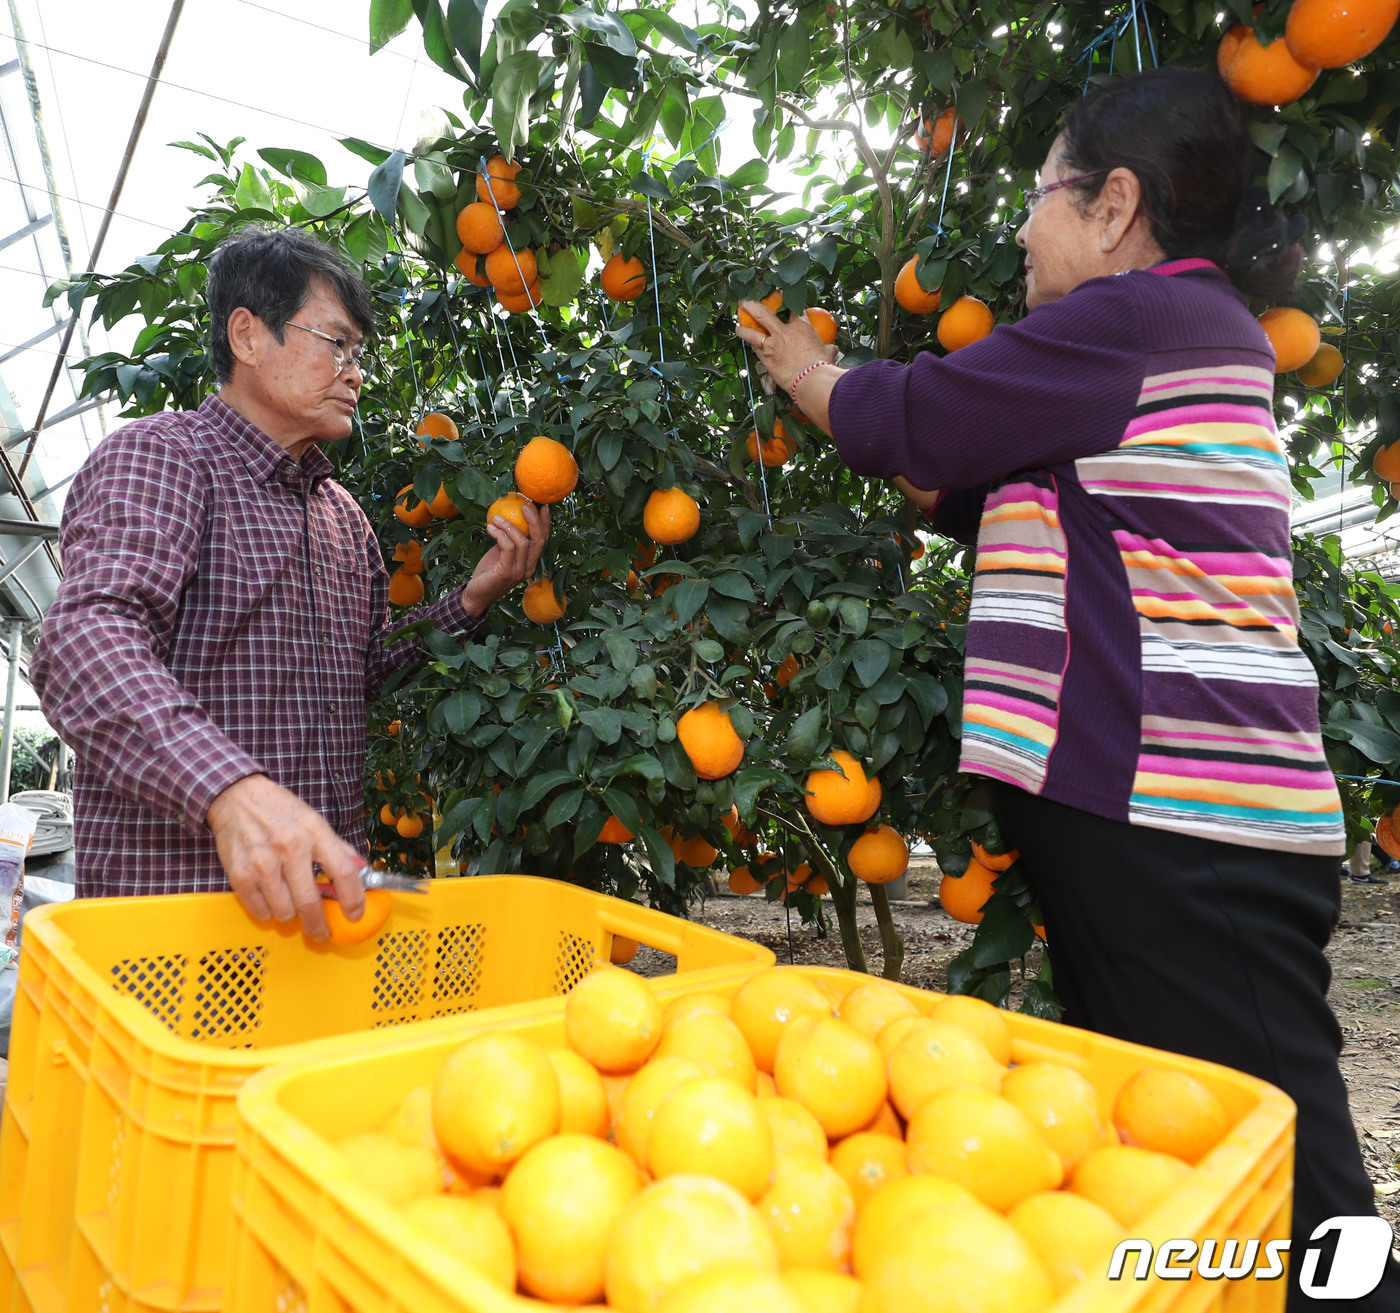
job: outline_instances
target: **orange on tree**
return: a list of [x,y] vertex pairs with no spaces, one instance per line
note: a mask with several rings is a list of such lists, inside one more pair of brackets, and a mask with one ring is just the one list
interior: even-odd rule
[[599,842],[618,844],[629,842],[635,835],[614,816],[609,816],[604,824],[599,836]]
[[[783,307],[783,294],[780,288],[760,299],[760,303],[776,316]],[[737,321],[740,326],[752,329],[759,329],[758,323],[749,312],[740,308],[737,312]]]
[[403,808],[396,809],[387,803],[382,805],[379,815],[381,823],[387,826],[394,826],[399,817],[406,814]]
[[364,909],[359,921],[351,921],[345,915],[338,900],[333,898],[323,899],[323,910],[329,930],[329,944],[338,947],[352,946],[376,937],[386,922],[392,910],[392,896],[387,890],[366,890]]
[[546,577],[532,581],[524,590],[521,603],[525,615],[536,624],[552,624],[563,617],[567,603],[567,596],[561,596],[550,578]]
[[993,871],[999,873],[1009,868],[1019,856],[1019,852],[1013,849],[1005,852],[993,854],[977,841],[972,841],[972,848],[973,856],[980,864]]
[[504,243],[486,257],[485,266],[486,275],[498,293],[521,294],[538,282],[538,269],[534,252],[527,246],[515,251]]
[[741,865],[730,872],[727,883],[732,892],[741,895],[746,895],[755,893],[764,888],[764,884],[753,877],[747,865]]
[[1374,51],[1390,32],[1400,14],[1400,0],[1294,0],[1287,15],[1285,39],[1296,60],[1302,65],[1323,68],[1337,68],[1353,63]]
[[1168,1154],[1194,1165],[1222,1138],[1230,1125],[1224,1107],[1215,1093],[1190,1074],[1164,1067],[1147,1067],[1135,1072],[1119,1090],[1113,1109],[1113,1122],[1123,1143]]
[[912,256],[901,268],[895,280],[895,299],[902,308],[912,314],[927,314],[938,310],[941,302],[941,289],[925,290],[918,281],[916,272],[919,256]]
[[673,852],[675,858],[699,870],[709,869],[718,856],[718,850],[701,835],[697,834],[685,839],[675,838],[668,827],[664,827],[662,832]]
[[738,812],[737,805],[732,805],[729,811],[721,817],[721,822],[730,834],[736,844],[742,847],[748,846],[753,840],[753,835],[741,821]]
[[851,848],[847,859],[853,875],[869,884],[883,884],[899,878],[907,870],[909,859],[909,848],[902,836],[889,825],[881,825],[866,831]]
[[1329,343],[1322,343],[1312,358],[1296,370],[1298,381],[1308,387],[1323,387],[1332,384],[1343,372],[1345,362],[1342,354],[1338,348]]
[[457,441],[460,436],[457,424],[446,414],[434,411],[426,414],[420,419],[415,429],[416,435],[433,439],[441,439],[445,441]]
[[484,1200],[453,1195],[417,1197],[403,1208],[402,1217],[414,1233],[457,1258],[494,1286],[504,1291],[514,1291],[517,1279],[517,1249],[510,1230],[497,1209]]
[[966,924],[980,924],[983,918],[985,904],[991,898],[997,873],[984,866],[974,858],[960,877],[945,873],[940,883],[939,892],[940,903],[952,918]]
[[666,545],[676,545],[690,539],[698,530],[700,522],[699,504],[681,488],[674,487],[667,489],[655,489],[650,495],[643,510],[643,525],[646,532],[655,543]]
[[1236,97],[1249,103],[1262,106],[1281,106],[1297,100],[1311,87],[1318,74],[1317,67],[1299,62],[1282,36],[1266,46],[1261,45],[1252,26],[1239,25],[1231,28],[1222,39],[1217,50],[1217,71]]
[[529,537],[529,525],[524,513],[526,499],[517,492],[509,492],[496,499],[488,506],[485,516],[485,523],[490,524],[498,517],[503,518],[527,537]]
[[424,828],[424,820],[416,813],[409,813],[399,818],[396,823],[396,829],[400,836],[407,839],[417,838],[422,832]]
[[419,575],[401,568],[391,572],[387,597],[391,604],[398,606],[412,606],[422,601],[425,593],[423,581]]
[[[1392,857],[1400,857],[1400,836],[1396,835],[1393,815],[1388,814],[1376,820],[1374,828],[1374,839],[1377,846]],[[1395,496],[1395,485],[1392,485],[1392,495]]]
[[416,539],[410,538],[405,542],[396,544],[392,559],[402,564],[403,572],[407,574],[422,574],[425,568],[422,555],[423,551],[423,544]]
[[994,327],[994,317],[989,307],[979,299],[966,295],[961,297],[941,314],[937,328],[937,338],[941,345],[950,353],[988,336]]
[[770,439],[761,441],[757,429],[752,430],[746,442],[746,450],[750,459],[756,462],[760,461],[760,451],[762,465],[766,467],[779,467],[787,463],[795,453],[796,447],[787,434],[781,419],[776,419],[773,426],[774,436]]
[[1317,322],[1304,311],[1290,307],[1275,307],[1263,312],[1259,317],[1259,322],[1269,338],[1276,355],[1275,373],[1287,373],[1306,365],[1317,353],[1320,343],[1320,331]]
[[934,119],[923,118],[916,131],[915,141],[919,149],[934,159],[941,157],[953,141],[955,133],[966,127],[958,117],[954,106],[944,108]]
[[795,654],[789,653],[774,671],[774,682],[781,687],[787,687],[794,676],[802,667]]
[[559,502],[575,489],[578,478],[578,465],[572,453],[563,444],[545,436],[536,436],[524,445],[515,462],[514,473],[517,486],[523,495],[537,504],[551,504]]
[[600,274],[600,285],[606,297],[615,302],[630,302],[640,297],[647,287],[644,264],[637,256],[627,259],[620,252],[613,255],[605,264]]
[[838,332],[838,324],[836,318],[828,311],[820,307],[811,307],[806,310],[805,317],[816,332],[819,339],[826,345],[835,344]]
[[458,514],[458,510],[447,491],[445,484],[440,484],[439,490],[429,502],[429,508],[435,518],[444,519],[453,518]]
[[518,293],[497,289],[495,294],[497,303],[511,314],[527,313],[542,303],[541,282],[537,277],[528,288]]
[[744,744],[735,730],[729,714],[718,702],[706,701],[682,715],[677,724],[677,738],[700,779],[717,780],[732,774],[743,760]]
[[429,503],[420,500],[416,505],[410,506],[410,500],[413,496],[413,486],[410,484],[400,489],[395,497],[394,514],[399,521],[413,528],[427,527],[432,521],[433,516]]
[[463,249],[455,256],[453,263],[462,275],[473,285],[484,288],[490,286],[490,282],[484,271],[484,260],[476,254]]
[[487,162],[485,175],[478,171],[475,184],[478,199],[504,210],[513,209],[518,203],[521,196],[520,188],[514,181],[523,166],[513,161],[506,161],[502,155],[496,155]]
[[648,1059],[660,1040],[662,1008],[654,993],[641,977],[617,967],[603,966],[590,973],[569,994],[565,1009],[565,1030],[570,1046],[603,1073],[614,1074],[634,1071]]
[[456,220],[456,233],[464,249],[471,254],[486,255],[497,249],[504,242],[504,227],[496,207],[488,202],[476,201],[465,206],[458,214]]
[[1400,440],[1378,450],[1372,461],[1372,470],[1379,479],[1389,482],[1400,480]]
[[809,773],[805,781],[806,805],[811,815],[821,823],[829,825],[856,824],[867,820],[878,810],[883,794],[878,776],[867,777],[860,761],[843,749],[836,749],[829,754],[837,764],[838,769],[818,769]]

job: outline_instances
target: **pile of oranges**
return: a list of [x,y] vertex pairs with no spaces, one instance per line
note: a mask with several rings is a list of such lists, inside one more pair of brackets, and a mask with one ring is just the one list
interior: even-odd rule
[[1177,1187],[1230,1127],[1217,1095],[1187,1073],[1148,1065],[1131,1076],[1106,1107],[1096,1086],[1074,1066],[1039,1059],[1013,1064],[1011,1035],[1003,1015],[980,999],[926,996],[882,982],[775,967],[750,978],[731,996],[697,992],[662,1006],[645,979],[606,965],[581,981],[565,1005],[565,1047],[547,1049],[517,1034],[484,1031],[451,1053],[430,1085],[411,1091],[381,1129],[340,1143],[352,1173],[422,1235],[504,1290],[554,1306],[604,1306],[630,1313],[915,1313],[938,1290],[983,1313],[1037,1313],[1085,1281],[1104,1276],[1114,1247]]
[[457,215],[456,231],[463,248],[454,260],[459,270],[473,285],[493,287],[498,303],[511,314],[527,311],[541,303],[541,287],[535,252],[526,245],[517,250],[506,238],[503,216],[518,204],[522,193],[515,180],[522,166],[497,154],[488,161],[485,175],[478,173],[476,181],[478,200],[465,206]]

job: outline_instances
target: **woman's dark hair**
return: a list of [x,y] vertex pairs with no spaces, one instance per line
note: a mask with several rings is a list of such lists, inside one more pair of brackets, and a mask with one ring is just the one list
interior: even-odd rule
[[1208,73],[1182,68],[1160,68],[1110,82],[1076,104],[1060,128],[1065,174],[1099,171],[1099,176],[1074,185],[1084,205],[1102,189],[1103,173],[1122,166],[1137,175],[1152,234],[1169,259],[1202,257],[1221,265],[1237,288],[1251,298],[1273,300],[1285,295],[1296,281],[1303,257],[1299,244],[1307,225],[1302,216],[1288,217],[1272,206],[1264,189],[1250,187],[1254,148],[1240,107],[1224,83]]
[[311,293],[313,279],[325,283],[366,338],[373,331],[373,311],[369,294],[356,270],[325,243],[297,228],[249,228],[221,244],[209,262],[206,298],[210,313],[211,354],[219,383],[231,382],[234,362],[228,335],[228,319],[237,308],[246,308],[270,329],[279,342],[283,341],[285,324],[297,314]]

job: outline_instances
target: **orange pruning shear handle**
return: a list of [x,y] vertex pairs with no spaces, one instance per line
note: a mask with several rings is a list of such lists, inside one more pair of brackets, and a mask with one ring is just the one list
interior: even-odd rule
[[[429,882],[400,873],[380,870],[371,866],[364,866],[358,872],[362,886],[366,891],[376,889],[419,894],[426,894],[429,890]],[[336,899],[335,890],[328,876],[319,870],[315,876],[322,898]]]

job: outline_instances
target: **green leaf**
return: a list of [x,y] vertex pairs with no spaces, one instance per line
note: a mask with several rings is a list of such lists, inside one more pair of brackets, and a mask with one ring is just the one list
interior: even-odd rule
[[541,67],[540,57],[534,50],[521,50],[507,57],[497,68],[491,87],[492,102],[491,121],[501,153],[508,159],[513,159],[516,148],[528,139],[529,103],[539,86]]
[[641,815],[636,801],[631,795],[616,789],[608,788],[602,792],[602,801],[604,806],[624,827],[635,835],[642,829]]
[[1271,201],[1275,201],[1295,184],[1302,169],[1302,157],[1291,144],[1284,142],[1279,147],[1269,167],[1267,178],[1268,190]]
[[547,809],[544,818],[544,826],[551,831],[571,821],[578,811],[585,794],[583,788],[575,788],[554,798]]
[[660,833],[650,826],[642,826],[639,833],[647,852],[652,871],[665,887],[675,888],[675,855]]
[[344,137],[338,139],[341,145],[354,154],[376,166],[382,163],[392,155],[389,150],[376,146],[357,137]]
[[388,236],[382,221],[376,213],[366,212],[357,216],[345,229],[343,237],[347,251],[353,260],[365,264],[377,263],[388,251]]
[[522,811],[530,811],[549,793],[559,786],[576,780],[576,776],[571,772],[563,770],[551,770],[530,779],[523,791],[520,807]]
[[991,90],[989,83],[982,80],[965,81],[960,85],[954,98],[959,117],[963,119],[967,126],[967,130],[971,133],[977,128],[987,108]]
[[375,209],[387,223],[392,223],[395,216],[400,192],[405,159],[404,151],[396,150],[374,169],[369,178],[367,188],[369,198]]
[[576,126],[580,128],[588,128],[595,120],[609,89],[608,85],[599,77],[591,64],[584,64],[580,77],[580,106],[576,119]]
[[580,723],[588,727],[597,737],[601,743],[610,746],[618,742],[622,732],[621,715],[614,707],[599,707],[585,710],[579,713]]
[[679,22],[663,11],[650,10],[630,10],[624,12],[644,17],[654,30],[675,44],[693,53],[698,50],[700,37],[696,30]]
[[548,275],[541,275],[541,294],[544,304],[555,307],[570,304],[576,300],[584,285],[584,275],[583,262],[572,248],[564,247],[548,257]]
[[250,164],[245,164],[235,191],[234,199],[240,209],[256,209],[270,211],[274,210],[274,202],[270,188],[260,172]]
[[586,62],[584,78],[590,69],[603,87],[630,90],[636,83],[638,74],[637,59],[622,54],[605,45],[586,41],[584,48]]
[[449,696],[443,707],[444,718],[450,732],[457,734],[464,734],[476,724],[480,717],[484,705],[481,696],[473,690],[459,690]]
[[1025,956],[1034,941],[1034,932],[1024,911],[1009,899],[993,897],[986,906],[982,922],[978,925],[971,948],[971,964],[977,968],[989,968]]
[[473,74],[479,78],[481,74],[481,57],[483,22],[486,0],[449,0],[446,17],[448,30],[455,47]]
[[778,40],[777,55],[777,68],[780,84],[790,91],[798,91],[806,74],[810,59],[810,41],[806,25],[799,11],[796,17],[785,26]]
[[789,729],[786,740],[785,749],[788,756],[802,763],[810,761],[815,754],[823,722],[823,709],[819,707],[811,707],[800,716]]
[[331,214],[344,205],[347,192],[345,187],[331,188],[294,181],[293,185],[299,201],[309,214],[315,217],[322,218]]
[[604,641],[614,668],[624,675],[629,674],[636,668],[638,661],[636,644],[628,635],[613,630],[606,635]]
[[1346,730],[1351,744],[1373,762],[1384,765],[1400,760],[1400,735],[1389,729],[1357,719],[1329,718],[1328,727]]
[[562,15],[564,22],[576,33],[581,35],[586,31],[596,32],[608,47],[625,56],[634,57],[637,53],[636,41],[631,31],[616,13],[598,13],[586,5],[580,6]]
[[[423,26],[424,49],[433,63],[450,75],[462,81],[466,80],[456,58],[454,41],[445,16],[437,0],[414,0],[415,10],[419,15]],[[507,158],[511,158],[511,153],[506,151]]]
[[375,53],[404,31],[413,15],[412,0],[371,0],[369,30],[371,54]]
[[665,595],[665,601],[674,612],[678,623],[683,625],[689,623],[709,595],[710,585],[708,581],[696,579],[686,579],[670,588]]
[[811,258],[807,250],[796,250],[784,257],[777,265],[776,272],[779,281],[786,287],[794,285],[805,278],[810,268]]
[[765,789],[775,784],[782,783],[788,778],[785,773],[771,767],[758,765],[748,767],[739,773],[734,782],[734,800],[742,816],[752,820],[757,795]]
[[274,169],[290,178],[321,187],[327,186],[327,176],[324,164],[315,156],[299,150],[276,148],[266,148],[258,151],[259,156]]

